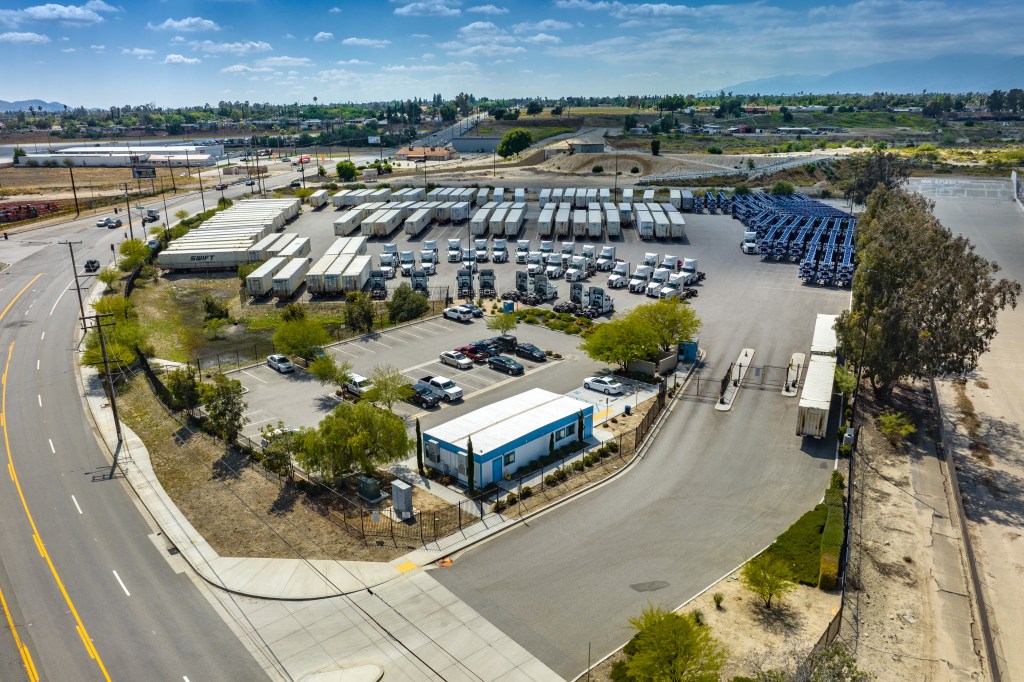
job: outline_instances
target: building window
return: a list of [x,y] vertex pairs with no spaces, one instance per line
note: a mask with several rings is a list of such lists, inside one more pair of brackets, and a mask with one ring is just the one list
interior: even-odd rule
[[503,460],[504,466],[509,466],[515,462],[515,450],[505,454]]
[[576,424],[571,424],[556,431],[555,434],[555,440],[557,441],[572,435],[576,432]]

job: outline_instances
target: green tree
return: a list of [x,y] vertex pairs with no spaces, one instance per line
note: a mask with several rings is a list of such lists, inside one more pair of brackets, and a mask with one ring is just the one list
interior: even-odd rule
[[261,455],[261,462],[267,469],[292,480],[294,475],[293,459],[298,451],[298,436],[296,432],[285,427],[283,422],[278,421],[277,426],[266,425],[260,431],[266,444],[263,448]]
[[626,648],[629,656],[625,666],[628,678],[635,681],[680,682],[717,682],[727,659],[728,649],[712,636],[710,627],[699,625],[691,614],[676,614],[650,604],[639,617],[630,618],[629,624],[637,633]]
[[623,370],[632,361],[644,359],[655,353],[658,348],[658,338],[652,330],[626,318],[595,325],[579,346],[591,359],[602,362],[618,364]]
[[900,378],[927,378],[940,375],[965,376],[974,370],[996,334],[998,313],[1007,307],[1015,307],[1021,291],[1020,283],[995,278],[999,265],[978,255],[969,239],[951,233],[932,215],[930,202],[919,195],[901,190],[880,188],[869,198],[867,208],[858,223],[857,251],[861,264],[854,279],[852,307],[840,316],[836,326],[840,354],[858,363],[881,399],[886,401]]
[[675,298],[661,300],[657,302],[638,306],[625,317],[636,329],[645,329],[652,332],[661,351],[671,351],[679,342],[692,340],[699,332],[702,327],[702,322],[688,302]]
[[745,587],[762,599],[766,608],[771,608],[772,599],[777,597],[780,601],[784,595],[794,590],[796,586],[791,580],[791,573],[788,566],[781,560],[762,554],[745,564],[741,572],[741,579]]
[[1003,111],[1006,101],[1006,97],[1004,92],[997,89],[990,94],[987,99],[987,105],[990,111],[994,113]]
[[309,363],[307,370],[321,385],[331,385],[340,388],[351,379],[351,365],[347,362],[338,363],[330,355],[324,355]]
[[779,110],[783,118],[783,122],[787,123],[791,123],[794,119],[793,115],[786,106],[782,106]]
[[734,189],[734,194],[739,195],[747,195],[751,194],[751,190],[749,186],[744,183],[739,183]]
[[25,149],[19,146],[16,146],[13,151],[13,162],[17,166],[21,157],[27,156],[27,153]]
[[475,466],[473,445],[471,437],[467,439],[467,471],[466,471],[468,487],[468,494],[473,495],[475,488]]
[[423,461],[423,446],[420,422],[418,417],[415,422],[416,454],[417,470],[420,475],[425,475],[425,471]]
[[199,385],[194,374],[190,369],[180,368],[167,373],[164,379],[164,383],[170,394],[174,409],[190,410],[198,406],[201,400]]
[[344,313],[346,326],[356,333],[368,333],[373,329],[374,309],[372,301],[366,293],[357,292],[348,295]]
[[910,167],[905,158],[894,153],[876,150],[863,157],[855,158],[852,169],[855,179],[844,191],[844,197],[848,199],[852,198],[855,203],[864,204],[872,193],[881,185],[890,190],[904,185],[910,173]]
[[353,180],[357,174],[357,169],[354,163],[348,160],[339,162],[336,166],[336,173],[340,180],[347,182]]
[[537,115],[543,112],[543,106],[540,102],[536,101],[532,101],[527,105],[526,112],[527,114],[533,116]]
[[414,291],[408,283],[404,282],[393,292],[392,299],[386,303],[389,319],[393,322],[398,323],[416,319],[422,315],[430,309],[430,304],[427,296],[419,292]]
[[660,140],[655,139],[650,142],[652,156],[657,156],[660,154],[661,142]]
[[411,383],[395,366],[388,364],[381,364],[374,367],[371,373],[372,388],[363,396],[369,401],[382,404],[391,412],[394,403],[408,398],[412,393]]
[[[109,315],[102,328],[107,357],[112,367],[128,367],[136,363],[139,352],[153,354],[146,341],[146,334],[139,324],[137,313],[131,300],[121,297],[104,296],[93,304],[95,311],[102,315]],[[94,326],[85,339],[85,351],[82,357],[83,364],[96,367],[103,367],[103,359],[98,328]]]
[[630,114],[625,116],[624,120],[623,129],[627,132],[637,127],[638,121],[637,116]]
[[250,421],[244,414],[248,404],[243,399],[243,387],[239,381],[228,379],[224,374],[218,374],[213,377],[213,384],[202,383],[200,390],[206,412],[206,420],[210,431],[218,435],[227,443],[234,443],[242,427]]
[[563,111],[563,107],[561,106],[556,106],[551,109],[551,115],[555,117],[559,117],[562,115]]
[[129,239],[122,242],[118,248],[119,253],[121,257],[118,263],[118,268],[124,272],[131,272],[139,268],[145,264],[150,255],[150,250],[143,241],[136,239]]
[[180,222],[188,218],[190,214],[187,210],[183,209],[179,209],[181,210],[176,211],[174,215],[178,220]]
[[518,325],[518,319],[514,313],[502,313],[491,317],[488,321],[486,326],[490,330],[495,331],[502,335],[508,334],[516,329]]
[[778,180],[772,186],[770,192],[773,195],[791,195],[795,193],[795,188],[792,183],[782,180]]
[[844,367],[837,365],[834,372],[835,378],[835,384],[840,393],[845,396],[848,401],[851,396],[856,386],[856,378],[854,374]]
[[101,270],[96,277],[111,290],[116,290],[116,285],[120,278],[120,273],[112,268],[108,267]]
[[282,322],[291,322],[306,319],[306,309],[299,303],[290,303],[282,310],[281,316]]
[[515,128],[506,132],[499,143],[497,149],[497,153],[504,158],[520,153],[529,147],[533,142],[533,136],[531,132],[523,128]]
[[404,424],[399,416],[379,408],[366,400],[355,404],[343,402],[321,421],[317,428],[302,433],[296,438],[297,448],[296,459],[304,468],[332,480],[354,470],[360,470],[369,475],[376,468],[405,458],[414,444],[407,434]]
[[917,429],[907,416],[897,411],[884,411],[879,414],[878,419],[880,430],[890,443],[894,446],[898,446],[906,437],[915,433]]
[[274,333],[273,338],[275,349],[287,355],[294,355],[308,360],[316,355],[317,350],[330,342],[330,337],[320,322],[316,320],[303,318],[280,323]]
[[318,165],[317,170],[317,175],[322,178],[327,176],[327,172],[323,165]]

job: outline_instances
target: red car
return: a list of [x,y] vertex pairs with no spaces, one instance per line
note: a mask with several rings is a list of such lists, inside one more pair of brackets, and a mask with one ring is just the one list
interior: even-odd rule
[[467,345],[456,349],[471,359],[475,362],[486,362],[491,355],[485,350],[473,345]]

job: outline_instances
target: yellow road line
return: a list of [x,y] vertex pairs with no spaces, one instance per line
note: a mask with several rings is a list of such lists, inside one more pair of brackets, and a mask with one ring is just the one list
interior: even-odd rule
[[[12,342],[9,347],[2,377],[2,397],[0,397],[0,412],[5,448],[8,460],[8,467],[38,548],[48,567],[68,607],[76,622],[77,629],[87,653],[97,664],[104,679],[110,682],[110,678],[102,661],[92,642],[84,625],[46,549],[30,511],[14,466],[6,418],[6,398],[7,378],[13,353],[14,343]],[[18,299],[42,274],[38,274],[11,300],[0,314],[0,321],[4,318],[10,309]],[[30,670],[30,675],[36,673],[30,658],[26,661],[27,650],[24,650],[23,659]]]

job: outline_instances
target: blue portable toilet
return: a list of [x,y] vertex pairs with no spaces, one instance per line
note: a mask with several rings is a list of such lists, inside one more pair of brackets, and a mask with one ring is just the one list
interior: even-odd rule
[[503,313],[514,313],[514,301],[507,300],[503,302]]
[[699,338],[696,338],[691,341],[685,341],[679,344],[677,351],[677,356],[682,362],[689,363],[694,363],[697,361],[699,344]]

